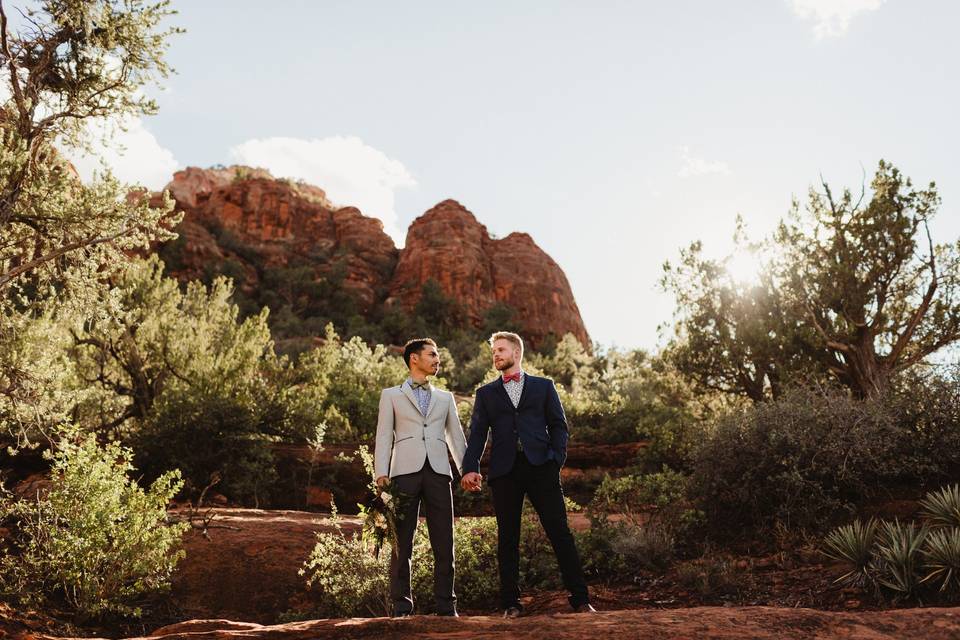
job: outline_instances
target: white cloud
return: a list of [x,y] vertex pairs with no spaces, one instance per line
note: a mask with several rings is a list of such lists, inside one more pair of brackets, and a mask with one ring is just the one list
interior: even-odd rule
[[398,225],[398,216],[395,210],[395,191],[399,188],[410,188],[416,186],[416,181],[401,162],[387,157],[383,152],[364,143],[360,138],[353,136],[336,136],[320,139],[304,139],[281,137],[249,140],[232,148],[230,152],[233,162],[268,169],[274,176],[301,179],[324,190],[331,201],[341,206],[352,205],[357,207],[365,214],[379,218],[383,222],[386,233],[402,246],[406,237]]
[[146,129],[140,118],[130,118],[125,123],[125,132],[103,121],[91,122],[89,128],[94,140],[92,153],[88,154],[75,149],[65,149],[65,155],[73,164],[83,180],[89,181],[94,172],[101,172],[105,166],[110,168],[114,176],[124,183],[142,185],[152,190],[158,191],[169,182],[179,165],[171,151],[160,145],[155,136]]
[[814,34],[817,39],[842,36],[847,32],[851,20],[859,14],[878,9],[885,0],[791,0],[793,12],[802,19],[814,21]]
[[725,162],[719,161],[708,161],[704,158],[692,155],[688,146],[681,146],[679,149],[679,155],[682,162],[682,165],[678,172],[678,176],[684,178],[710,174],[730,174],[729,166]]

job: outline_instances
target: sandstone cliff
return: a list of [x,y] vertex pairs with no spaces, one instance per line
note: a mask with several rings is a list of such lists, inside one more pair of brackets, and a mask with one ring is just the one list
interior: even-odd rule
[[347,293],[355,312],[369,319],[393,308],[409,312],[417,305],[425,282],[433,278],[445,294],[457,301],[464,315],[464,326],[479,327],[485,311],[498,302],[511,306],[524,326],[524,334],[535,346],[546,337],[572,333],[587,346],[589,338],[563,270],[525,233],[513,233],[502,239],[493,239],[472,213],[451,199],[440,203],[412,223],[404,249],[398,250],[377,219],[365,216],[357,208],[333,206],[321,189],[310,185],[275,179],[263,170],[233,167],[212,169],[190,168],[177,172],[166,188],[184,213],[174,250],[161,251],[172,274],[182,278],[202,278],[216,272],[233,276],[242,292],[257,292],[267,271],[294,267],[308,270],[316,281],[332,282],[339,293]]
[[485,310],[496,302],[505,303],[516,310],[518,318],[525,319],[525,333],[534,344],[551,334],[558,336],[571,332],[586,346],[589,339],[564,271],[525,233],[512,233],[502,239],[494,239],[472,213],[455,200],[444,200],[411,223],[390,287],[390,302],[411,310],[418,300],[423,283],[432,278],[437,281],[444,293],[458,301],[464,308],[471,322],[477,325]]

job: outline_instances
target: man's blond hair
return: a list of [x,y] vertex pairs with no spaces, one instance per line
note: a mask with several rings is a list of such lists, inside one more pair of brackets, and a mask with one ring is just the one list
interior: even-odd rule
[[524,348],[523,339],[516,333],[504,331],[499,331],[492,334],[489,339],[489,344],[492,346],[495,341],[500,339],[504,339],[510,342],[520,349],[521,358],[523,356]]

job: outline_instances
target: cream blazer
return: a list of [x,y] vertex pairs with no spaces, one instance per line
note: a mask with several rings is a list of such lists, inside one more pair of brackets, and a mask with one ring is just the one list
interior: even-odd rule
[[384,389],[381,394],[374,455],[376,477],[387,476],[391,477],[420,471],[427,459],[435,472],[453,477],[448,456],[448,449],[461,475],[466,445],[464,433],[458,415],[455,399],[452,393],[430,386],[431,397],[426,417],[421,412],[411,386],[405,382],[399,386]]

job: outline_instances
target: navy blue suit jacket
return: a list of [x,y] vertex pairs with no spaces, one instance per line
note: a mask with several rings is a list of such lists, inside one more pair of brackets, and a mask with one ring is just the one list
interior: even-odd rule
[[568,431],[565,415],[553,381],[547,378],[525,374],[521,398],[515,410],[500,376],[477,390],[470,426],[470,434],[462,468],[464,473],[478,472],[489,431],[492,443],[489,474],[490,479],[504,475],[512,469],[517,453],[518,438],[528,459],[534,465],[541,465],[552,459],[561,467],[566,459]]

